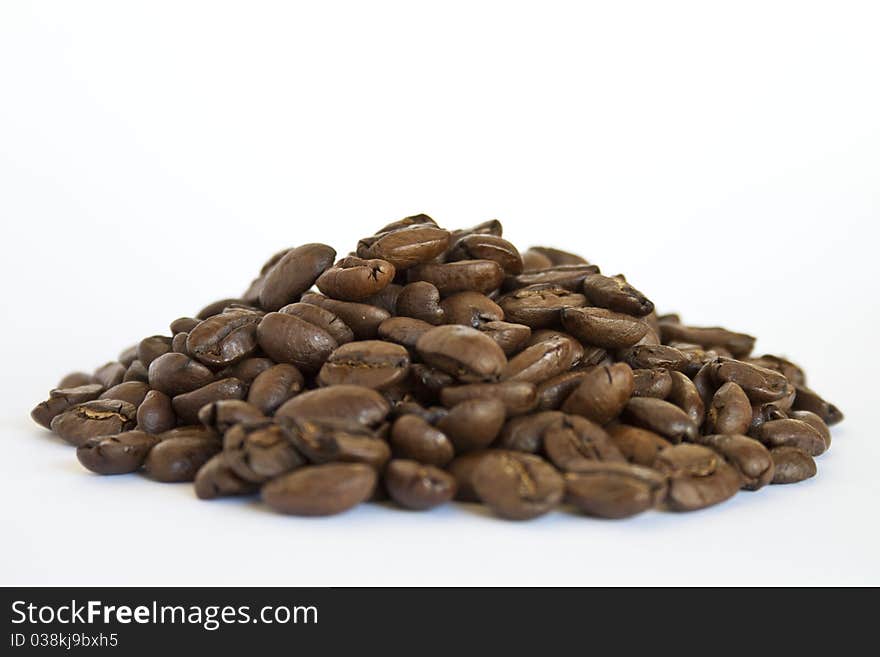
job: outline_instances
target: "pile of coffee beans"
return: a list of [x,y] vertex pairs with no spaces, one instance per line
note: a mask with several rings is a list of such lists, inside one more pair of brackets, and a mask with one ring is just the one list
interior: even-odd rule
[[840,411],[809,388],[802,368],[777,355],[751,356],[755,338],[728,329],[687,326],[675,315],[657,315],[653,302],[621,275],[608,276],[579,256],[553,248],[533,247],[522,253],[502,236],[502,225],[494,220],[463,230],[445,230],[424,214],[394,222],[360,241],[354,253],[337,260],[333,247],[310,243],[274,254],[241,297],[215,301],[193,316],[173,320],[167,335],[148,336],[93,373],[70,373],[31,414],[34,420],[77,448],[79,462],[100,475],[142,472],[158,482],[192,482],[199,498],[256,495],[277,512],[306,516],[335,514],[367,501],[389,500],[406,509],[425,510],[454,500],[482,503],[505,519],[530,519],[559,507],[602,518],[625,518],[653,508],[687,512],[720,503],[740,491],[801,481],[816,474],[815,459],[831,445],[829,426],[843,420]]

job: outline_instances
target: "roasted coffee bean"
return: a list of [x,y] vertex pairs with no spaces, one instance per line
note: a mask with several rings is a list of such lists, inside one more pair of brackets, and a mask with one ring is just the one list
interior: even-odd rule
[[444,406],[450,408],[464,401],[471,399],[496,399],[504,403],[508,417],[527,413],[534,409],[537,403],[536,389],[533,383],[515,381],[507,381],[498,383],[483,383],[444,387],[440,394],[440,399]]
[[685,372],[691,361],[690,356],[681,350],[665,345],[641,345],[630,348],[621,354],[622,360],[628,364],[634,369],[648,369],[663,368],[673,371]]
[[760,442],[742,435],[707,435],[700,438],[700,444],[711,448],[723,456],[738,472],[743,483],[742,488],[749,490],[757,490],[770,483],[774,477],[774,464],[770,453]]
[[670,509],[677,511],[691,511],[707,507],[724,501],[735,495],[741,485],[741,480],[737,471],[711,449],[703,446],[690,444],[673,445],[660,452],[652,468],[669,477],[669,486],[666,502]]
[[420,363],[413,363],[410,368],[409,384],[414,398],[420,402],[429,405],[441,403],[440,397],[441,392],[450,386],[454,386],[456,382],[454,378],[444,372]]
[[477,326],[478,330],[484,333],[493,339],[502,349],[505,355],[509,357],[519,351],[528,341],[531,335],[531,330],[528,326],[501,321],[488,321]]
[[587,370],[564,372],[539,383],[536,390],[538,400],[537,411],[558,410],[564,402],[581,383],[587,375]]
[[454,406],[442,417],[437,422],[437,427],[447,436],[454,446],[456,453],[487,448],[496,438],[505,422],[506,412],[505,405],[498,399],[474,399],[462,402]]
[[425,281],[433,284],[443,297],[457,292],[472,291],[488,293],[501,287],[504,277],[504,270],[497,262],[490,260],[463,260],[449,263],[428,263],[418,265],[408,270],[408,282]]
[[766,403],[768,404],[752,405],[752,417],[747,435],[752,436],[757,436],[760,428],[764,423],[775,420],[784,419],[788,419],[788,414],[780,410],[777,406],[772,403]]
[[164,336],[153,336],[142,339],[138,346],[138,359],[148,369],[152,362],[159,357],[171,351],[172,347],[172,338]]
[[315,293],[305,293],[302,298],[302,302],[318,306],[333,313],[343,321],[351,330],[355,339],[361,340],[374,339],[377,335],[378,327],[382,322],[390,317],[389,313],[381,308],[362,303],[342,301],[331,299]]
[[247,396],[247,401],[264,414],[271,415],[284,403],[301,392],[305,385],[304,377],[293,364],[277,364],[259,374],[250,385]]
[[62,378],[56,387],[56,389],[63,389],[74,388],[95,383],[93,375],[83,372],[72,372]]
[[354,340],[354,334],[351,328],[337,315],[333,312],[320,306],[309,303],[298,302],[282,307],[279,312],[295,316],[304,321],[323,330],[334,338],[338,344],[344,344]]
[[195,390],[210,383],[214,380],[214,376],[210,369],[190,357],[177,353],[169,352],[155,359],[149,367],[149,384],[152,389],[158,390],[172,397]]
[[311,287],[320,275],[332,265],[336,255],[335,250],[324,244],[307,244],[287,251],[267,272],[259,294],[260,307],[268,311],[275,311],[287,304],[297,301],[299,296]]
[[480,223],[465,229],[459,229],[451,232],[451,244],[462,238],[469,235],[493,235],[497,237],[501,237],[503,233],[503,227],[500,221],[496,219],[492,219]]
[[711,348],[722,347],[728,350],[734,358],[744,358],[750,354],[754,346],[755,338],[747,334],[737,333],[718,327],[705,328],[701,327],[689,327],[678,323],[660,322],[661,340],[667,344],[673,342],[684,342],[699,345],[705,348]]
[[335,339],[325,330],[294,315],[277,312],[267,314],[261,321],[257,328],[257,339],[260,346],[267,355],[277,362],[291,364],[308,374],[315,373],[338,345]]
[[431,465],[444,466],[452,460],[455,454],[454,446],[447,436],[440,430],[433,427],[420,417],[415,415],[405,415],[398,418],[392,426],[390,441],[393,454],[397,458],[408,459]]
[[127,367],[121,363],[115,361],[106,364],[95,371],[93,375],[94,380],[106,389],[111,388],[123,382],[123,380]]
[[350,256],[340,260],[332,267],[323,272],[316,281],[316,285],[320,291],[328,297],[348,301],[360,301],[378,293],[393,281],[396,271],[395,266],[385,260],[377,259],[363,259],[358,257]]
[[267,419],[257,407],[247,402],[237,399],[223,399],[205,405],[198,411],[198,421],[203,425],[216,431],[220,436],[236,424],[243,422],[253,422]]
[[142,364],[140,360],[135,360],[127,369],[123,378],[123,382],[136,381],[148,382],[148,369]]
[[163,392],[156,390],[151,390],[145,397],[142,403],[138,406],[136,415],[137,421],[137,428],[150,434],[159,434],[172,429],[177,425],[177,418],[173,409],[171,398]]
[[121,383],[103,392],[98,398],[101,399],[112,399],[126,401],[138,408],[150,390],[150,386],[145,383],[137,381]]
[[265,357],[251,357],[243,360],[222,370],[217,374],[218,378],[237,378],[249,385],[263,372],[269,369],[275,365],[274,361]]
[[553,266],[553,262],[547,256],[532,249],[529,249],[523,253],[522,252],[523,271],[528,272],[532,272],[549,268]]
[[251,355],[257,349],[257,326],[263,318],[260,314],[243,310],[236,310],[219,314],[203,321],[191,331],[186,339],[186,353],[209,367],[218,368],[230,365]]
[[472,475],[476,467],[484,456],[493,453],[494,450],[485,449],[468,452],[458,456],[449,463],[446,469],[453,477],[456,482],[456,491],[454,499],[461,502],[479,503],[480,499],[473,485]]
[[388,283],[382,290],[375,294],[363,299],[363,303],[377,307],[393,315],[396,313],[397,299],[405,286],[395,283]]
[[633,395],[636,397],[651,397],[661,399],[665,399],[669,396],[673,384],[670,372],[664,368],[657,368],[655,369],[639,369],[633,370],[634,388]]
[[62,411],[53,418],[50,425],[51,430],[68,443],[78,447],[91,438],[118,434],[133,429],[135,425],[136,410],[134,406],[128,402],[117,400],[94,400],[81,403]]
[[376,471],[369,466],[358,463],[331,463],[331,464],[307,466],[274,479],[262,487],[261,494],[263,501],[275,511],[286,514],[305,516],[325,516],[343,512],[365,501],[372,495],[377,479]]
[[362,386],[350,385],[336,385],[331,387],[308,391],[290,399],[277,409],[275,414],[277,418],[289,417],[297,419],[314,418],[333,418],[357,422],[365,426],[375,427],[384,421],[390,410],[390,403],[377,391]]
[[561,311],[565,308],[583,307],[586,303],[585,296],[559,286],[549,285],[544,284],[525,287],[506,294],[498,302],[504,313],[506,321],[522,324],[534,329],[554,327],[560,325],[561,317]]
[[843,413],[834,405],[826,401],[820,396],[812,390],[799,385],[796,389],[796,397],[792,408],[795,410],[809,411],[819,416],[829,427],[841,422],[844,418]]
[[673,370],[670,374],[672,381],[672,385],[666,400],[682,409],[694,423],[698,427],[703,423],[705,412],[705,408],[704,403],[696,386],[685,374]]
[[261,483],[290,471],[304,464],[305,460],[291,443],[282,427],[270,420],[240,422],[227,430],[223,439],[223,455],[226,463],[239,478],[254,483]]
[[584,418],[573,415],[569,415],[547,427],[543,434],[543,451],[551,462],[561,471],[578,471],[585,461],[624,461],[623,455],[602,427]]
[[584,280],[588,275],[598,273],[599,268],[593,265],[583,264],[575,264],[573,265],[554,265],[553,267],[541,270],[525,272],[516,276],[508,276],[504,281],[504,290],[512,290],[537,285],[548,285],[565,288],[574,292],[581,292]]
[[117,359],[126,369],[137,359],[137,355],[138,345],[133,345],[120,353]]
[[[61,388],[52,390],[47,400],[37,405],[31,412],[32,420],[49,430],[52,421],[56,416],[79,404],[97,399],[104,389],[102,385],[97,383],[90,383],[68,388]],[[70,379],[75,383],[80,379]],[[68,382],[65,378],[62,383]]]
[[782,447],[796,447],[813,456],[817,456],[823,453],[827,448],[823,434],[813,426],[801,420],[793,419],[781,419],[763,423],[759,428],[756,437],[769,448]]
[[232,304],[239,303],[246,303],[246,300],[239,298],[226,298],[215,301],[209,304],[197,313],[196,318],[200,320],[203,320],[215,315],[222,313],[225,308]]
[[220,400],[238,400],[243,399],[247,392],[247,387],[241,380],[231,378],[215,381],[193,391],[175,396],[172,400],[172,404],[175,414],[183,424],[195,424],[199,422],[198,413],[204,406]]
[[402,507],[414,510],[427,510],[451,501],[456,494],[456,480],[452,475],[436,467],[409,460],[397,459],[390,462],[384,473],[384,483],[392,499]]
[[656,507],[665,499],[667,492],[667,478],[650,468],[625,463],[592,461],[584,465],[583,469],[565,474],[566,501],[587,515],[602,518],[619,519],[633,516]]
[[622,362],[609,366],[599,366],[588,369],[581,383],[570,395],[563,404],[562,409],[565,413],[580,415],[601,425],[607,424],[621,413],[634,392],[634,381],[632,369]]
[[815,476],[817,472],[816,464],[812,456],[799,448],[783,446],[771,449],[770,454],[775,467],[771,484],[784,484],[797,483]]
[[376,437],[374,432],[355,422],[326,418],[296,420],[282,417],[281,426],[291,443],[309,462],[317,464],[332,462],[362,462],[380,470],[387,464],[391,457],[391,449],[386,441]]
[[529,250],[542,255],[548,259],[552,266],[571,265],[585,265],[589,264],[584,258],[576,254],[555,248],[542,246],[532,246]]
[[453,376],[463,382],[495,381],[500,378],[508,361],[499,346],[489,337],[473,328],[456,325],[446,325],[433,328],[422,335],[415,346],[424,362]]
[[454,294],[441,301],[444,322],[448,324],[459,324],[478,328],[484,323],[504,320],[504,312],[498,305],[484,294],[467,291]]
[[447,254],[447,261],[474,260],[492,260],[498,263],[507,275],[512,275],[520,274],[523,270],[523,262],[518,250],[509,242],[500,237],[488,234],[474,233],[457,239]]
[[437,227],[437,222],[427,215],[422,213],[416,215],[408,216],[402,219],[389,223],[382,228],[375,232],[377,236],[384,233],[403,228],[414,226],[423,226],[425,225]]
[[583,353],[582,346],[573,339],[560,334],[526,348],[509,361],[502,374],[503,380],[532,382],[536,384],[540,383],[569,370]]
[[96,437],[88,440],[77,448],[77,457],[81,464],[87,469],[98,474],[107,475],[131,473],[140,469],[144,462],[149,452],[160,440],[155,436],[141,431],[132,430],[115,435]]
[[247,495],[256,493],[259,489],[258,485],[240,478],[226,463],[224,455],[220,453],[213,456],[198,470],[194,482],[194,487],[197,497],[204,500],[226,497]]
[[574,336],[585,343],[608,349],[618,349],[632,346],[639,342],[649,330],[647,324],[631,316],[600,308],[563,308],[560,316],[563,327]]
[[606,428],[612,441],[627,461],[640,465],[649,467],[653,465],[658,453],[673,444],[652,431],[624,424],[616,423]]
[[643,294],[629,284],[621,277],[610,277],[599,274],[590,274],[584,278],[583,289],[586,297],[592,305],[618,312],[640,317],[650,314],[654,309],[654,304]]
[[733,382],[726,382],[718,389],[706,414],[704,429],[708,434],[724,434],[743,435],[748,432],[752,419],[752,408],[748,397],[741,387]]
[[633,398],[627,404],[623,412],[622,417],[626,422],[657,433],[673,443],[679,443],[683,440],[694,441],[698,435],[698,427],[683,410],[666,401],[652,398]]
[[357,254],[362,258],[378,258],[389,262],[401,271],[425,262],[430,262],[445,251],[449,243],[449,232],[429,223],[398,227],[361,240],[357,247]]
[[790,419],[799,420],[808,424],[818,431],[825,443],[826,450],[830,448],[832,439],[829,427],[819,416],[812,412],[808,411],[789,411],[787,414]]
[[783,397],[788,390],[789,386],[787,379],[780,373],[741,361],[721,358],[711,366],[711,371],[715,381],[719,385],[728,382],[737,383],[753,403],[762,403],[777,400]]
[[415,351],[418,340],[421,336],[434,326],[418,319],[407,317],[393,317],[386,320],[380,324],[378,331],[378,337],[384,340],[398,344],[405,347],[411,351]]
[[178,333],[173,337],[171,345],[172,346],[171,351],[176,353],[180,353],[192,357],[187,346],[187,342],[189,335],[188,333]]
[[372,340],[353,342],[340,346],[330,354],[320,371],[317,382],[323,386],[346,384],[360,385],[375,389],[387,389],[404,380],[407,376],[410,363],[409,354],[403,346],[382,341]]
[[538,456],[519,452],[494,450],[480,459],[472,474],[473,486],[480,499],[496,513],[503,517],[514,520],[526,520],[545,514],[557,506],[562,499],[564,491],[564,481],[560,474],[548,463]]
[[755,358],[755,357],[747,359],[747,362],[764,368],[773,370],[782,373],[794,386],[802,386],[806,385],[806,376],[802,368],[788,360],[778,356],[768,354]]
[[185,436],[176,437],[163,439],[150,450],[144,462],[144,468],[147,474],[156,481],[168,483],[193,481],[197,473],[206,462],[221,450],[221,442],[214,437]]
[[181,317],[171,322],[169,326],[172,336],[182,333],[190,333],[202,320],[190,317]]
[[498,441],[497,446],[503,449],[533,453],[542,451],[545,432],[552,426],[558,426],[564,423],[567,415],[558,411],[545,411],[513,418],[506,423],[502,429]]
[[440,304],[440,291],[432,284],[425,281],[417,281],[404,286],[397,299],[396,310],[396,315],[417,319],[436,326],[444,323],[444,311]]

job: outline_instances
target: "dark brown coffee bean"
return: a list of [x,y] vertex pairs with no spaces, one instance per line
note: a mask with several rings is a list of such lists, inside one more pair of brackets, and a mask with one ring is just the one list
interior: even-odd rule
[[405,286],[394,283],[388,283],[382,290],[375,294],[363,299],[363,303],[377,307],[391,314],[396,314],[397,301],[404,287]]
[[592,305],[638,317],[649,315],[654,309],[654,304],[642,293],[630,285],[621,277],[610,277],[599,274],[590,274],[584,279],[583,288],[585,295]]
[[538,384],[569,370],[583,353],[583,347],[573,339],[563,335],[559,335],[543,341],[526,348],[509,361],[502,374],[502,380],[523,381]]
[[[97,383],[91,383],[69,388],[61,388],[52,390],[47,400],[37,405],[31,412],[32,419],[46,429],[50,428],[52,420],[59,414],[79,404],[97,399],[104,389],[102,385]],[[75,378],[70,381],[76,382]],[[62,383],[67,382],[62,379]]]
[[748,358],[747,362],[764,368],[773,370],[783,374],[794,386],[804,386],[806,383],[806,375],[801,367],[784,358],[773,355],[765,354],[764,356]]
[[295,316],[304,321],[323,330],[332,336],[339,345],[354,341],[354,334],[351,328],[337,315],[333,312],[320,306],[309,303],[299,302],[283,306],[278,312]]
[[500,400],[475,399],[462,402],[454,406],[437,422],[437,426],[450,440],[458,453],[486,448],[495,440],[505,422],[506,412],[504,404]]
[[397,459],[390,462],[384,474],[384,483],[392,499],[402,507],[414,510],[427,510],[448,502],[456,495],[456,480],[452,475],[436,467],[409,460]]
[[428,405],[439,404],[441,392],[450,386],[455,386],[456,382],[454,378],[442,371],[432,368],[420,363],[413,363],[410,368],[410,374],[408,382],[412,396],[421,403]]
[[747,334],[737,333],[718,327],[705,328],[701,327],[690,327],[675,323],[660,322],[661,338],[664,344],[668,344],[672,342],[684,342],[699,345],[705,348],[722,347],[730,351],[734,358],[744,358],[750,354],[754,346],[755,338]]
[[170,352],[155,359],[149,367],[149,384],[152,389],[158,390],[172,397],[198,389],[214,380],[214,375],[209,369],[197,361],[182,354]]
[[495,381],[499,379],[507,363],[507,359],[499,346],[489,337],[473,328],[456,325],[446,325],[431,329],[421,336],[417,342],[416,349],[424,362],[453,376],[463,382]]
[[844,417],[843,413],[834,405],[828,402],[816,393],[810,389],[799,385],[796,389],[796,397],[792,409],[797,410],[809,411],[817,415],[830,427],[842,421]]
[[340,318],[351,330],[355,339],[363,340],[376,338],[379,325],[391,316],[388,312],[378,307],[362,303],[342,301],[331,299],[315,293],[305,293],[302,298],[302,302],[316,305],[330,311]]
[[784,447],[771,448],[770,452],[775,468],[771,484],[788,484],[801,482],[816,475],[817,471],[815,461],[811,455],[795,447]]
[[505,405],[508,416],[515,416],[530,412],[534,409],[537,403],[536,388],[532,383],[516,381],[506,381],[508,382],[473,384],[444,387],[439,395],[443,405],[449,408],[469,399],[498,399]]
[[316,373],[338,344],[334,338],[324,330],[293,315],[275,312],[267,314],[257,327],[257,339],[260,346],[267,355],[277,362],[293,364],[307,374]]
[[118,356],[117,361],[121,363],[126,369],[137,359],[137,355],[138,345],[133,345],[122,351]]
[[199,499],[207,500],[225,497],[255,494],[259,488],[257,484],[242,479],[226,464],[224,456],[221,452],[212,457],[198,470],[194,482],[194,487],[196,494]]
[[496,513],[503,517],[514,520],[526,520],[545,514],[558,505],[564,494],[564,482],[562,476],[548,463],[536,455],[510,451],[495,450],[481,458],[472,475],[473,486],[480,499]]
[[403,346],[382,341],[372,340],[352,342],[341,346],[332,352],[318,374],[318,383],[323,386],[346,384],[360,385],[375,389],[387,389],[404,380],[407,376],[410,363],[409,354]]
[[770,421],[789,418],[788,414],[780,410],[772,403],[766,403],[768,404],[752,405],[752,416],[751,421],[747,435],[754,437],[757,436],[760,428],[763,424]]
[[631,316],[611,311],[601,308],[564,308],[561,312],[561,321],[564,328],[575,337],[585,343],[609,349],[618,349],[633,346],[643,338],[649,330],[647,324]]
[[434,285],[425,281],[417,281],[404,286],[397,300],[396,309],[396,315],[417,319],[433,325],[439,325],[444,323],[444,312],[440,304],[440,293]]
[[171,351],[172,347],[172,338],[164,336],[151,336],[141,340],[138,346],[138,359],[145,367],[149,368],[152,362],[159,357]]
[[193,481],[197,473],[206,462],[221,450],[221,442],[215,438],[194,436],[183,436],[163,439],[150,450],[144,462],[145,472],[153,479],[160,482],[168,483]]
[[333,462],[356,462],[365,463],[381,471],[391,458],[391,449],[388,444],[369,429],[355,422],[326,418],[296,420],[289,418],[282,418],[281,425],[290,442],[310,463],[317,464]]
[[782,447],[796,447],[813,456],[817,456],[823,453],[827,448],[823,435],[814,427],[802,420],[790,419],[781,419],[763,423],[758,430],[756,437],[769,448]]
[[723,434],[744,435],[748,432],[752,419],[752,408],[748,397],[741,387],[733,382],[727,382],[718,389],[706,414],[704,429],[708,434]]
[[412,351],[415,351],[418,340],[424,333],[433,328],[433,325],[418,319],[407,317],[392,317],[382,322],[379,327],[378,332],[378,337],[384,340],[398,344]]
[[443,432],[433,427],[420,417],[413,415],[405,415],[398,418],[394,423],[391,430],[391,447],[395,458],[408,459],[435,466],[444,466],[452,460],[455,454],[453,444]]
[[150,386],[145,383],[137,381],[121,383],[101,393],[98,399],[115,399],[129,402],[137,408],[143,401],[150,390]]
[[262,357],[251,357],[243,360],[222,370],[217,374],[218,378],[237,378],[249,385],[263,372],[269,369],[275,365],[274,361],[268,358]]
[[770,483],[774,477],[774,464],[769,451],[759,442],[755,440],[742,435],[708,435],[700,437],[699,441],[701,445],[709,447],[719,453],[738,471],[743,483],[742,487],[747,490],[757,490]]
[[551,266],[568,265],[585,265],[589,264],[584,258],[576,254],[550,247],[538,246],[533,246],[528,250],[544,256],[550,262]]
[[148,369],[142,364],[140,360],[135,360],[128,368],[123,378],[123,382],[136,381],[148,382]]
[[256,329],[262,318],[261,314],[242,310],[221,313],[205,320],[192,330],[186,340],[186,352],[209,367],[218,368],[230,365],[251,355],[257,348]]
[[694,423],[698,427],[703,423],[705,412],[705,407],[703,401],[697,388],[693,381],[684,374],[673,370],[670,374],[672,381],[672,385],[666,400],[682,409]]
[[179,333],[190,333],[202,320],[190,317],[181,317],[171,322],[169,326],[172,336],[176,335]]
[[106,389],[111,388],[122,383],[127,367],[121,363],[115,361],[106,364],[95,371],[93,375],[94,380]]
[[297,419],[316,418],[333,418],[355,422],[368,426],[375,427],[384,421],[390,410],[390,403],[377,391],[362,386],[350,385],[336,385],[331,387],[314,390],[303,393],[285,402],[276,412],[276,418],[289,417]]
[[447,254],[447,261],[476,260],[491,260],[497,262],[507,275],[517,275],[523,271],[523,263],[519,252],[514,245],[498,236],[487,234],[474,233],[460,238],[456,241]]
[[93,400],[76,405],[56,415],[52,420],[50,426],[51,430],[68,443],[78,447],[91,438],[118,434],[134,428],[135,422],[136,410],[134,406],[128,402],[117,400]]
[[573,415],[569,415],[547,427],[543,434],[543,451],[551,462],[561,471],[578,471],[585,461],[624,461],[624,457],[602,427],[584,418]]
[[199,422],[198,413],[204,406],[220,400],[238,400],[243,399],[247,391],[246,385],[238,379],[231,378],[215,381],[193,391],[175,396],[171,401],[176,415],[183,424],[195,424]]
[[694,441],[697,437],[699,432],[697,426],[682,409],[666,401],[652,398],[633,398],[627,404],[622,415],[623,419],[628,423],[658,433],[669,441],[677,444],[684,440]]
[[462,238],[469,235],[493,235],[497,237],[501,237],[503,233],[503,227],[500,221],[496,219],[492,219],[480,223],[465,229],[452,230],[450,243],[453,243]]
[[447,249],[449,242],[449,232],[434,225],[430,224],[416,224],[381,232],[372,237],[360,240],[356,253],[363,258],[378,258],[388,261],[399,270],[404,270],[419,264],[433,260]]
[[429,263],[418,265],[408,270],[408,282],[425,281],[432,283],[439,291],[442,296],[447,296],[457,292],[472,291],[488,293],[501,287],[504,277],[504,271],[498,263],[491,260],[464,260],[445,264]]
[[532,453],[542,452],[544,435],[548,428],[560,425],[565,422],[566,417],[564,413],[557,411],[545,411],[516,417],[508,421],[503,427],[498,439],[497,446],[502,449]]
[[587,515],[597,517],[611,519],[619,519],[633,516],[656,507],[665,499],[667,492],[667,478],[650,468],[625,463],[592,461],[585,465],[579,472],[565,473],[566,500]]
[[673,371],[686,372],[691,361],[690,356],[681,350],[665,345],[639,345],[624,351],[620,358],[634,369],[646,369],[663,368]]
[[156,390],[151,390],[137,409],[137,427],[141,430],[153,434],[159,434],[174,428],[177,424],[177,418],[173,409],[171,398],[163,392]]
[[189,333],[179,333],[174,336],[171,345],[171,351],[193,357],[186,344],[189,336]]
[[660,452],[653,466],[654,469],[669,477],[669,486],[666,502],[670,509],[677,511],[691,511],[707,507],[724,501],[735,495],[741,485],[740,477],[737,471],[711,449],[699,445],[683,444],[670,447]]
[[627,461],[640,465],[649,467],[653,465],[658,453],[672,444],[658,434],[638,427],[617,423],[610,426],[607,430],[611,439]]
[[557,410],[586,377],[587,370],[578,370],[561,373],[538,384],[536,391],[538,399],[537,410],[542,411]]
[[271,367],[257,376],[250,386],[247,396],[247,401],[266,415],[272,415],[284,403],[298,394],[303,390],[305,383],[303,376],[295,366],[290,364],[279,364]]
[[200,320],[203,320],[215,315],[222,313],[225,308],[232,304],[239,303],[246,303],[246,300],[239,298],[226,298],[210,303],[197,313],[196,318]]
[[449,463],[446,469],[452,475],[456,482],[456,491],[454,499],[461,502],[479,503],[480,499],[474,488],[472,478],[473,472],[482,458],[494,451],[486,449],[469,452],[456,457],[453,461]]
[[802,421],[808,424],[818,431],[825,443],[826,450],[831,447],[832,438],[829,427],[819,416],[812,412],[808,411],[798,411],[796,410],[787,412],[788,418]]
[[781,399],[789,389],[789,383],[783,375],[777,372],[741,361],[721,358],[712,365],[711,371],[715,381],[718,385],[728,382],[737,383],[753,403],[762,403]]
[[562,409],[565,413],[580,415],[601,425],[607,424],[621,413],[634,392],[634,380],[631,368],[622,362],[609,366],[599,366],[588,369],[581,383],[564,402]]
[[666,399],[669,395],[671,391],[673,382],[669,370],[662,368],[654,369],[639,369],[633,370],[634,386],[634,390],[633,395],[637,397],[649,397],[661,399]]
[[340,260],[332,267],[323,272],[316,282],[318,289],[328,297],[348,301],[360,301],[378,293],[393,281],[396,271],[394,265],[384,260],[378,259],[363,259],[358,257],[350,256]]
[[304,464],[305,460],[291,443],[282,427],[269,420],[240,422],[228,429],[223,438],[223,455],[226,463],[239,478],[254,483],[261,483],[290,471]]
[[287,304],[297,301],[300,295],[310,288],[321,274],[333,264],[336,254],[335,250],[324,244],[307,244],[287,251],[267,272],[259,294],[260,307],[268,311],[275,311]]
[[115,435],[96,437],[88,440],[77,448],[77,457],[81,464],[87,469],[98,474],[107,475],[131,473],[139,470],[143,464],[149,452],[160,440],[155,436],[141,431],[129,431]]
[[531,335],[531,330],[528,326],[501,321],[490,321],[480,324],[477,328],[482,332],[492,338],[502,349],[506,356],[511,356],[520,350],[528,341]]
[[198,421],[203,425],[216,431],[218,435],[222,435],[236,424],[243,422],[253,422],[267,419],[259,409],[250,403],[236,399],[223,399],[205,405],[198,411]]
[[545,285],[537,285],[518,289],[503,296],[499,301],[499,306],[503,309],[506,321],[522,324],[534,329],[554,327],[560,324],[562,309],[572,307],[583,307],[586,303],[585,296],[559,286]]
[[442,301],[441,306],[445,323],[466,325],[477,329],[484,323],[504,320],[504,312],[498,305],[484,294],[476,292],[467,291],[453,294]]
[[372,495],[377,479],[376,471],[369,466],[358,463],[333,463],[323,465],[307,466],[277,478],[264,485],[261,491],[262,500],[275,511],[286,514],[305,516],[323,516],[336,514],[350,509],[365,501]]
[[64,389],[80,387],[81,386],[95,383],[93,375],[83,372],[72,372],[63,377],[56,387],[56,389]]
[[515,276],[508,276],[504,281],[504,290],[513,290],[536,285],[548,285],[564,288],[574,292],[581,292],[584,280],[588,275],[598,273],[599,268],[593,265],[583,264],[557,265],[547,269],[525,272]]

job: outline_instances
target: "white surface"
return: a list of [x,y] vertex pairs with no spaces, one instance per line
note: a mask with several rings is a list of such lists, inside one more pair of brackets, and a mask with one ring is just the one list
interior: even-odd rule
[[[456,3],[181,3],[0,3],[0,213],[3,236],[2,396],[0,584],[443,584],[880,584],[877,406],[877,196],[880,180],[878,13],[874,3],[561,3],[469,2]],[[688,515],[652,513],[619,523],[554,514],[526,525],[502,522],[454,506],[422,515],[369,506],[333,519],[282,518],[245,501],[198,502],[187,485],[159,485],[136,476],[100,479],[81,470],[72,451],[29,423],[28,411],[66,371],[96,367],[145,335],[166,331],[168,322],[216,298],[241,292],[266,257],[284,246],[327,240],[341,251],[384,222],[421,210],[452,227],[499,217],[516,244],[545,243],[580,251],[612,273],[622,270],[664,310],[679,309],[690,323],[726,325],[760,335],[758,350],[786,353],[806,366],[814,386],[848,413],[815,480],[738,496],[723,506]]]

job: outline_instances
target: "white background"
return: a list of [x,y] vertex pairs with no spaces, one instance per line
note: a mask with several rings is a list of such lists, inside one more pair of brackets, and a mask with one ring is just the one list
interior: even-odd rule
[[[2,228],[2,408],[0,584],[564,585],[617,584],[880,584],[878,511],[880,451],[877,414],[877,204],[880,185],[880,20],[873,2],[436,2],[7,2],[0,3],[0,224]],[[741,495],[723,506],[688,515],[652,513],[619,523],[555,514],[527,524],[510,524],[454,506],[421,515],[370,505],[328,520],[288,519],[241,500],[200,503],[187,485],[159,485],[137,476],[101,478],[82,471],[72,450],[31,424],[27,412],[66,371],[92,368],[215,298],[240,293],[267,257],[284,246],[327,240],[342,253],[384,223],[423,210],[451,228],[499,217],[517,245],[550,244],[582,252],[609,272],[623,271],[665,311],[678,309],[694,324],[720,324],[760,335],[758,350],[786,353],[807,367],[813,385],[848,413],[815,480]]]

